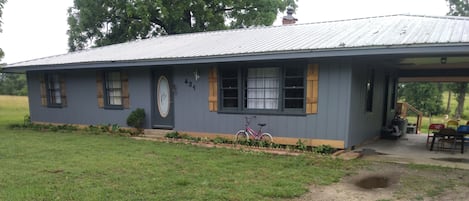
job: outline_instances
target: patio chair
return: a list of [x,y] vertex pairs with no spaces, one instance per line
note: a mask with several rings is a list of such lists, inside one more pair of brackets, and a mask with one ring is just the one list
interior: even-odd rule
[[[438,143],[437,144],[438,150],[450,150],[454,152],[456,149],[456,139],[452,137],[447,137],[449,138],[442,138],[438,139]],[[448,134],[457,133],[456,129],[450,128],[444,128],[439,131],[439,132]],[[447,146],[448,145],[450,146]]]
[[459,122],[456,120],[449,120],[446,125],[447,128],[452,128],[457,129],[459,125]]
[[[465,144],[460,145],[463,146],[469,146],[469,125],[466,124],[466,125],[459,126],[457,130],[458,133],[463,133],[466,135],[462,138],[464,138]],[[459,140],[458,138],[457,143],[462,143],[460,139]]]
[[426,147],[429,148],[429,144],[431,143],[432,138],[434,138],[434,134],[435,132],[439,132],[441,129],[445,128],[445,125],[443,124],[430,124],[428,129],[427,138]]

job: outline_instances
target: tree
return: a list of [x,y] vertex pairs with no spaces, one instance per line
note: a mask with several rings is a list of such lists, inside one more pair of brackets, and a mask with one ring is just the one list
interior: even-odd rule
[[458,119],[462,117],[464,110],[464,106],[465,98],[468,88],[468,84],[466,83],[454,83],[450,85],[450,90],[455,93],[453,94],[456,96],[456,100],[457,104],[454,115],[455,118]]
[[[457,102],[457,106],[455,112],[455,118],[459,118],[462,116],[464,107],[465,98],[467,90],[467,83],[456,83],[451,86],[451,87],[457,98],[456,100]],[[449,10],[450,10],[447,14],[447,15],[458,16],[469,16],[469,0],[447,0],[449,6]]]
[[[2,21],[2,17],[4,5],[7,1],[8,0],[0,0],[0,33],[2,32],[1,25],[3,23]],[[2,58],[3,58],[4,54],[3,50],[0,47],[0,62]]]
[[448,15],[457,16],[469,16],[469,0],[447,0],[449,7],[450,11],[446,14]]
[[441,107],[442,103],[442,91],[440,91],[437,83],[406,83],[401,85],[399,89],[400,99],[404,99],[405,101],[419,110],[427,114],[440,114],[443,112],[443,108]]
[[27,95],[26,75],[22,74],[2,73],[0,73],[0,94],[5,95],[12,95],[23,96]]
[[101,46],[125,42],[137,39],[143,39],[168,34],[200,32],[263,25],[271,25],[279,12],[283,12],[288,6],[296,8],[296,0],[202,0],[79,0],[74,0],[74,6],[68,9],[69,39],[69,50],[74,51],[96,46]]

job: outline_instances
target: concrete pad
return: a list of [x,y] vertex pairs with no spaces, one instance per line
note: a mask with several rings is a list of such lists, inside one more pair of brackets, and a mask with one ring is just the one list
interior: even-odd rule
[[[460,154],[459,144],[456,151],[438,151],[435,147],[433,152],[426,148],[426,144],[427,134],[407,134],[396,140],[384,139],[380,139],[358,147],[356,151],[359,151],[363,153],[363,158],[371,160],[387,161],[391,162],[435,165],[456,168],[469,169],[469,147],[466,145],[464,154]],[[375,154],[371,154],[371,150],[375,150]]]

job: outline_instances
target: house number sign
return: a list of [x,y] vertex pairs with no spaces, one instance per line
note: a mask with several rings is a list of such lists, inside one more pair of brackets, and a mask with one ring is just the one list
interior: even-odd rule
[[160,76],[159,81],[158,79],[157,94],[157,103],[159,112],[161,117],[165,118],[168,115],[170,107],[170,91],[168,79],[164,76]]

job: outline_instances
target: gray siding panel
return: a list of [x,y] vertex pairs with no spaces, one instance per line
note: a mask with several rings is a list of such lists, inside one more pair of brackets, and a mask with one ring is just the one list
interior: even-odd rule
[[[385,82],[385,72],[387,70],[378,66],[370,66],[375,69],[375,76],[374,80],[375,82],[373,98],[373,107],[372,112],[366,112],[365,106],[366,94],[366,90],[367,70],[366,65],[358,65],[353,68],[353,75],[351,103],[350,124],[350,132],[348,146],[358,145],[359,144],[374,137],[379,135],[382,125],[384,109],[385,109],[384,102],[384,92],[387,85]],[[393,114],[387,114],[388,118]]]
[[[147,113],[146,127],[150,128],[151,120],[153,85],[151,73],[153,69],[141,68],[143,69],[128,70],[129,76],[130,109],[116,110],[98,109],[96,94],[96,71],[89,70],[85,71],[72,71],[63,73],[66,81],[68,106],[64,108],[49,108],[40,106],[39,85],[39,73],[28,72],[28,81],[31,116],[33,121],[76,124],[118,124],[126,127],[126,119],[130,112],[137,108],[144,108]],[[256,123],[260,122],[267,123],[264,131],[280,137],[307,138],[338,140],[347,140],[349,120],[350,102],[352,75],[351,64],[346,62],[325,62],[320,64],[319,79],[318,114],[293,116],[289,115],[256,115],[257,119],[252,122],[251,127],[258,129]],[[184,131],[214,133],[233,134],[244,127],[244,117],[251,114],[233,114],[209,112],[208,107],[208,77],[209,65],[186,65],[173,67],[173,80],[172,87],[174,95],[174,130]],[[194,70],[199,71],[200,79],[196,81],[194,77]],[[189,81],[195,88],[191,87]]]
[[[325,63],[320,65],[319,86],[318,114],[299,116],[277,115],[257,115],[256,119],[250,127],[257,128],[256,122],[261,122],[268,123],[264,130],[275,136],[303,138],[313,138],[337,140],[344,140],[347,133],[349,100],[351,75],[350,65],[342,65],[335,63]],[[180,67],[175,67],[174,80],[177,92],[175,95],[175,129],[183,131],[205,132],[216,133],[232,134],[244,127],[244,116],[252,116],[249,114],[230,114],[211,112],[208,111],[208,66],[185,66],[184,68]],[[197,68],[201,76],[199,80],[195,81],[193,77],[193,71]],[[195,84],[196,89],[189,87],[185,82],[186,79]]]
[[[138,108],[144,108],[146,115],[146,121],[144,127],[149,128],[151,124],[151,118],[152,104],[151,106],[152,98],[152,83],[151,72],[148,68],[136,71],[129,71],[129,86],[130,106],[130,110],[132,111]],[[128,118],[126,114],[125,119]]]
[[39,78],[36,73],[28,72],[27,74],[28,94],[28,99],[30,115],[32,121],[39,121],[40,118],[35,114],[39,114],[39,108],[41,108],[40,89],[40,82]]
[[[144,108],[148,115],[151,110],[150,101],[151,100],[150,79],[148,71],[129,71],[130,109],[116,110],[104,109],[98,108],[97,102],[96,77],[96,71],[70,71],[72,72],[60,73],[64,76],[66,84],[67,107],[61,108],[50,108],[41,106],[40,97],[40,88],[39,79],[40,73],[28,73],[29,83],[28,81],[30,109],[32,121],[71,124],[83,124],[87,125],[110,124],[117,124],[120,126],[126,126],[126,120],[131,111],[137,108]],[[150,118],[147,114],[147,124],[149,124]]]

